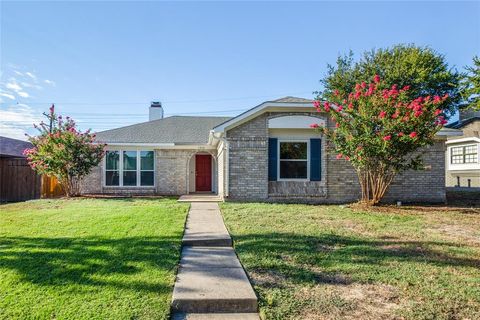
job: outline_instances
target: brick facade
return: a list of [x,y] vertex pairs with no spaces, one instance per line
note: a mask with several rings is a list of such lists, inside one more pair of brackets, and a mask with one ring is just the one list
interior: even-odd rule
[[[306,115],[324,119],[329,127],[333,126],[332,122],[325,114],[304,112],[287,113],[283,112],[266,112],[226,132],[225,138],[229,143],[220,142],[217,148],[208,151],[213,156],[215,174],[212,183],[213,188],[221,195],[233,200],[314,202],[319,203],[344,203],[359,200],[360,188],[355,171],[351,165],[344,160],[337,160],[334,153],[328,151],[327,139],[322,138],[321,181],[268,181],[268,138],[275,133],[268,129],[268,119],[288,115]],[[93,194],[104,193],[129,194],[183,195],[193,190],[191,183],[191,162],[196,153],[207,151],[200,149],[155,149],[156,170],[155,175],[155,187],[104,187],[102,162],[83,182],[83,192]],[[443,141],[439,141],[426,150],[424,161],[428,170],[407,172],[396,178],[385,196],[387,202],[401,201],[406,202],[445,202],[445,146]],[[318,138],[318,133],[303,128]]]
[[[268,140],[269,136],[268,119],[292,114],[293,113],[265,113],[228,131],[225,136],[229,142],[229,199],[236,200],[281,201],[303,201],[321,203],[343,203],[357,201],[360,196],[360,188],[355,170],[346,160],[337,160],[333,152],[328,152],[325,139],[322,139],[322,181],[268,181]],[[407,202],[424,202],[441,203],[445,201],[445,148],[444,141],[438,141],[435,145],[427,148],[424,159],[427,170],[406,172],[395,179],[385,197],[386,202],[402,201]],[[323,115],[316,113],[294,113],[296,115],[300,114],[321,117]],[[333,123],[328,119],[323,118],[331,128]]]
[[[188,170],[190,161],[194,161],[194,155],[197,153],[209,153],[213,156],[212,162],[216,164],[215,158],[216,150],[209,152],[202,150],[189,150],[167,149],[155,150],[155,186],[151,187],[128,187],[104,186],[103,163],[92,170],[92,171],[84,180],[82,184],[82,193],[87,194],[121,194],[130,195],[181,195],[186,194],[189,187],[188,182],[189,173]],[[217,184],[212,180],[212,187]]]

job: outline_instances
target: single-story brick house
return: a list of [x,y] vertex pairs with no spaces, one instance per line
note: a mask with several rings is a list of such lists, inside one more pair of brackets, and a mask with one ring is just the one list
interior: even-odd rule
[[[287,97],[265,102],[235,117],[203,117],[181,116],[164,117],[161,103],[153,103],[150,107],[150,121],[97,133],[98,140],[107,144],[107,152],[103,163],[86,178],[83,185],[85,193],[184,195],[199,192],[214,193],[226,199],[270,201],[310,201],[322,203],[343,203],[358,200],[360,191],[356,174],[349,163],[344,160],[337,160],[334,155],[326,151],[326,139],[309,126],[313,123],[321,123],[332,127],[332,122],[325,114],[316,112],[311,100],[293,97]],[[448,131],[438,133],[437,142],[425,151],[426,171],[407,172],[396,178],[385,197],[386,201],[405,201],[445,202],[445,142]]]

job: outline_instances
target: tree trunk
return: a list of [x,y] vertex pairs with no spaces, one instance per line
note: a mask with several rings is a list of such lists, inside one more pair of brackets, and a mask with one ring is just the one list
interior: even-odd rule
[[386,166],[380,165],[378,167],[372,168],[358,168],[357,173],[361,187],[361,201],[363,204],[368,206],[377,205],[383,197],[395,176],[395,171],[385,169]]
[[78,178],[76,177],[70,176],[65,178],[59,179],[59,182],[67,197],[74,197],[79,195],[80,193],[80,182]]

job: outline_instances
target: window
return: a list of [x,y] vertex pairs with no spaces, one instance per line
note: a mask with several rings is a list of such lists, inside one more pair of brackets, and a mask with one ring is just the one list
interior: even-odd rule
[[120,155],[118,151],[107,151],[106,156],[106,160],[105,168],[106,172],[105,179],[105,184],[108,186],[119,186],[120,181],[119,180],[119,163]]
[[105,159],[105,186],[124,186],[128,187],[145,186],[154,186],[154,151],[141,151],[133,150],[131,151],[126,150],[122,151],[107,151]]
[[140,154],[141,159],[140,170],[140,185],[143,186],[153,186],[154,184],[154,155],[153,151],[141,151]]
[[467,145],[469,146],[464,146],[452,147],[451,150],[451,164],[460,164],[477,163],[478,160],[477,147],[476,145]]
[[136,186],[137,184],[137,151],[123,151],[123,185],[126,186]]
[[279,175],[280,179],[302,179],[300,180],[308,179],[308,142],[304,141],[280,141],[279,144]]

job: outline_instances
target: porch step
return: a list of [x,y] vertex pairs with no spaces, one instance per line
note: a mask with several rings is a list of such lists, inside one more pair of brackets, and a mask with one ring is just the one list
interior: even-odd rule
[[190,203],[197,202],[223,202],[223,198],[221,196],[213,194],[189,194],[187,195],[183,195],[176,201],[181,202],[192,202]]
[[[172,307],[172,312],[195,313],[257,313],[257,298],[243,269],[232,247],[183,247],[182,256],[173,294]],[[224,319],[222,318],[214,318],[209,314],[206,319]]]
[[188,216],[182,243],[185,246],[217,246],[228,247],[232,246],[232,240],[226,228],[216,203],[192,203]]

